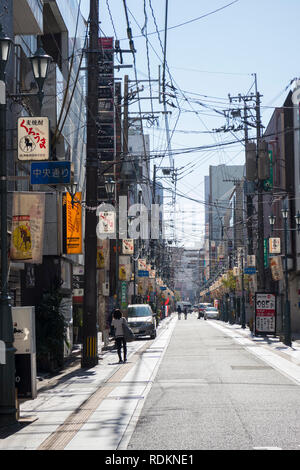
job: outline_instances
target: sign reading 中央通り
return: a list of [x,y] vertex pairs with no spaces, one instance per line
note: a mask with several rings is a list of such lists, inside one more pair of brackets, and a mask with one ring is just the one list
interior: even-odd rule
[[260,293],[256,292],[255,297],[255,334],[260,334],[276,333],[276,295],[272,293]]
[[18,160],[25,161],[36,161],[49,160],[50,151],[49,128],[49,119],[46,117],[22,117],[18,118],[17,127],[18,151]]
[[66,184],[70,183],[71,179],[71,161],[44,161],[40,162],[31,162],[30,182],[32,185],[36,184],[40,185],[43,184],[47,185]]

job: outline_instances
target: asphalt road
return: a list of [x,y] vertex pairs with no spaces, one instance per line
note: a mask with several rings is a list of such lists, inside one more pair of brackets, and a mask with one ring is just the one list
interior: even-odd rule
[[151,388],[147,396],[126,450],[242,450],[267,449],[300,450],[300,396],[298,384],[254,355],[228,335],[213,326],[213,321],[198,320],[195,315],[189,315],[187,320],[182,319],[176,324]]

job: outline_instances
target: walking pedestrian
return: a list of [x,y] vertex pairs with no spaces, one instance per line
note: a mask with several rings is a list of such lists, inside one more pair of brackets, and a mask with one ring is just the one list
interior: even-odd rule
[[177,308],[178,317],[179,321],[181,318],[181,311],[182,313],[181,308],[179,304]]
[[[123,324],[127,322],[120,309],[115,309],[113,313],[113,316],[112,325],[114,328],[115,337],[117,350],[119,359],[119,363],[122,363],[127,361],[127,348],[126,341],[124,335],[123,328]],[[124,361],[122,361],[122,346],[123,348],[123,353]]]
[[187,312],[188,314],[187,309],[185,306],[184,310],[185,320],[187,319]]

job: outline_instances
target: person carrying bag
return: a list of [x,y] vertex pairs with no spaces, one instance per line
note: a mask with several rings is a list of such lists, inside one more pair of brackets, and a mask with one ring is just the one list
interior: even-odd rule
[[[126,320],[122,315],[121,309],[115,309],[113,313],[113,319],[111,323],[114,328],[116,344],[119,359],[119,363],[127,362],[127,348],[126,343],[135,340],[134,335],[132,331],[129,327]],[[122,362],[122,346],[123,350],[124,359]]]

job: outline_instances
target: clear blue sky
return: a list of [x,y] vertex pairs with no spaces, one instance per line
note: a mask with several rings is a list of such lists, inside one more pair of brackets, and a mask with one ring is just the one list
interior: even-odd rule
[[[172,113],[169,122],[172,137],[171,146],[174,151],[229,141],[244,137],[242,132],[234,134],[206,133],[224,125],[226,120],[214,111],[229,108],[228,93],[233,96],[255,91],[253,85],[253,73],[257,73],[258,89],[262,95],[262,125],[267,125],[275,106],[281,106],[289,90],[284,91],[292,78],[300,76],[298,63],[299,51],[299,34],[300,0],[294,0],[195,0],[169,0],[167,44],[167,63],[173,82],[177,89],[177,99],[170,99],[178,108],[168,108]],[[138,79],[148,79],[148,69],[146,39],[141,34],[141,28],[146,25],[147,31],[151,79],[158,79],[158,65],[162,63],[163,52],[156,29],[160,30],[160,40],[164,44],[165,0],[127,0],[128,13],[136,50],[136,63]],[[244,149],[238,145],[220,150],[175,155],[175,164],[182,178],[178,183],[178,191],[198,200],[204,200],[204,175],[208,175],[209,165],[226,164],[244,164]],[[123,49],[128,49],[128,44],[123,0],[100,0],[101,34],[114,37],[114,29]],[[203,232],[203,214],[204,206],[181,198],[176,198],[180,208],[189,211],[195,211],[194,222],[191,221],[191,213],[186,214],[184,230],[186,234],[185,242],[197,241]],[[159,127],[144,128],[151,137],[151,151],[162,152],[167,148],[164,127],[164,118],[160,114]],[[150,100],[141,100],[142,110],[148,111],[152,108]],[[82,10],[86,17],[89,12],[89,0],[82,0]],[[117,75],[121,77],[126,73],[134,80],[134,69],[126,69]],[[170,161],[168,157],[156,161],[157,165],[167,166]],[[132,56],[126,53],[123,63],[132,64]],[[153,99],[153,109],[157,111],[164,109]],[[152,83],[152,96],[157,96],[157,83]],[[149,85],[145,84],[145,91],[141,96],[150,96]],[[182,236],[180,224],[177,235]],[[204,18],[190,21],[207,14]],[[146,4],[146,18],[143,12]],[[187,24],[172,28],[186,22]],[[169,74],[166,81],[170,82]]]

